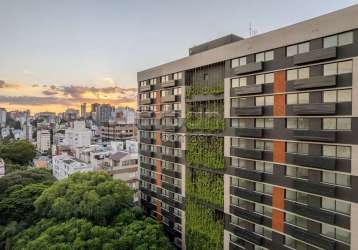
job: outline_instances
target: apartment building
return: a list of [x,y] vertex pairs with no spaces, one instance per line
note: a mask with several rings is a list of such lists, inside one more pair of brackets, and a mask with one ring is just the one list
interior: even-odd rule
[[44,153],[49,152],[47,151],[51,149],[51,132],[48,130],[38,130],[37,133],[37,139],[36,143],[37,149],[40,153]]
[[245,39],[231,35],[191,48],[187,57],[143,71],[138,73],[138,84],[140,177],[141,202],[146,212],[162,223],[178,248],[187,249],[332,249],[356,249],[358,245],[358,136],[358,4],[350,7],[293,25]]
[[123,141],[129,139],[134,139],[136,135],[137,131],[137,129],[134,123],[131,124],[127,123],[107,122],[101,124],[100,129],[101,133],[101,137],[103,141]]

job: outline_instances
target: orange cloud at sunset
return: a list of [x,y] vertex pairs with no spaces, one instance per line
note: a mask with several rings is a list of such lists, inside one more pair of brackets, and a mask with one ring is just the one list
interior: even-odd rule
[[0,80],[0,107],[6,108],[8,110],[30,110],[32,114],[43,111],[62,112],[68,108],[72,108],[79,109],[81,103],[85,102],[89,104],[97,102],[98,103],[107,103],[116,106],[126,106],[135,108],[136,104],[136,88],[121,88],[117,86],[100,88],[101,87],[73,86],[63,86],[53,85],[31,84],[33,85],[6,83],[6,82]]

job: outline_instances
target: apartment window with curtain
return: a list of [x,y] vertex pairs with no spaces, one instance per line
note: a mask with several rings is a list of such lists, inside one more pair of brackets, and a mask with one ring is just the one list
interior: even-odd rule
[[274,51],[272,50],[270,51],[269,51],[258,53],[255,55],[255,61],[258,62],[264,62],[274,60]]
[[335,75],[339,74],[343,74],[352,73],[353,69],[352,59],[348,61],[345,61],[332,63],[324,64],[323,69],[324,76]]
[[303,68],[287,70],[286,75],[287,81],[302,79],[308,79],[310,76],[310,69],[309,67],[305,67]]
[[235,78],[231,79],[231,87],[233,88],[245,86],[247,85],[247,79],[246,77],[242,77],[240,78]]
[[343,33],[327,37],[326,36],[323,40],[323,47],[325,48],[341,46],[342,46],[354,43],[353,42],[353,32],[347,32]]
[[299,54],[305,53],[310,51],[310,43],[308,42],[304,42],[306,43],[302,43],[286,47],[286,56],[288,57],[293,56]]
[[246,57],[242,57],[240,58],[232,59],[231,62],[231,67],[234,68],[240,66],[246,65],[247,63],[247,59]]

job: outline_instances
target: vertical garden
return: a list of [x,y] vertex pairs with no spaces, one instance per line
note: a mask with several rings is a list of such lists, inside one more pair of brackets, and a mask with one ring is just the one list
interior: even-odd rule
[[186,241],[187,249],[194,250],[223,249],[223,245],[224,215],[223,211],[224,195],[224,182],[223,175],[225,166],[223,133],[224,125],[223,108],[224,110],[223,98],[224,64],[215,64],[189,71],[186,92],[186,127],[187,131],[186,150],[186,202],[185,206],[186,214]]

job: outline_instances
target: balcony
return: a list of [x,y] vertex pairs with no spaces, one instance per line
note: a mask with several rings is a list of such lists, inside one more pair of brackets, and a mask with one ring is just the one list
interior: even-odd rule
[[262,241],[262,237],[258,236],[258,235],[253,233],[246,229],[244,229],[234,225],[235,224],[231,224],[232,226],[230,231],[236,235],[237,236],[253,243],[259,245],[261,245]]
[[171,102],[175,102],[176,100],[176,96],[174,95],[170,95],[166,96],[162,96],[161,98],[161,102],[164,103]]
[[264,70],[263,69],[263,62],[254,62],[256,63],[251,63],[244,65],[233,68],[233,72],[235,75],[239,75],[243,74],[256,72]]
[[293,134],[294,139],[299,140],[306,141],[310,141],[329,142],[335,142],[336,140],[336,131],[330,131],[312,130],[295,130],[294,129]]
[[263,156],[263,151],[261,150],[247,149],[232,147],[231,148],[230,152],[232,156],[235,156],[245,158],[260,160],[262,160]]
[[140,142],[147,144],[155,144],[155,140],[149,137],[141,137],[140,140]]
[[263,115],[263,107],[259,106],[254,106],[250,107],[247,107],[231,108],[231,116],[259,116]]
[[335,197],[336,187],[331,185],[316,183],[312,183],[305,181],[297,180],[293,180],[293,188],[300,190],[305,192],[317,194],[330,197]]
[[161,83],[161,87],[163,88],[174,87],[177,85],[178,80],[171,80],[164,83]]
[[153,116],[154,112],[152,111],[143,111],[139,113],[139,117],[142,118],[151,118]]
[[145,105],[152,104],[152,100],[154,99],[151,98],[148,98],[140,100],[140,104],[143,105]]
[[230,213],[241,218],[251,221],[257,224],[261,224],[262,222],[262,216],[253,212],[254,211],[248,211],[239,207],[232,205],[230,207]]
[[178,148],[180,147],[179,143],[180,145],[179,141],[161,141],[161,145],[174,148]]
[[259,138],[263,136],[263,129],[255,128],[234,128],[235,134],[235,136],[246,137],[250,137]]
[[327,250],[332,250],[336,249],[335,246],[335,241],[319,235],[319,234],[314,233],[310,232],[307,231],[285,223],[284,228],[285,226],[285,233],[286,233],[298,239],[309,243],[319,247],[320,248]]
[[231,96],[249,95],[250,94],[258,94],[263,92],[263,84],[251,84],[253,85],[249,85],[240,87],[232,88],[231,91]]
[[162,168],[162,173],[166,175],[170,176],[174,178],[182,178],[181,173],[174,171],[174,170]]
[[305,205],[289,201],[285,201],[285,209],[290,211],[294,211],[296,213],[305,217],[320,221],[331,224],[335,224],[335,214],[332,212],[325,211],[318,208],[312,207]]
[[146,125],[140,124],[138,126],[139,129],[144,130],[154,130],[154,125],[152,125],[144,124]]
[[176,132],[179,128],[179,126],[177,125],[161,125],[161,130],[168,132]]
[[296,165],[303,166],[320,169],[329,170],[335,170],[336,168],[336,159],[327,157],[317,156],[308,155],[294,154],[286,153],[286,159],[287,163],[293,164]]
[[148,163],[141,162],[140,165],[140,167],[151,170],[155,170],[156,168],[156,166],[154,165],[152,165]]
[[333,47],[329,48],[325,48],[313,50],[309,52],[300,54],[294,56],[293,60],[294,64],[298,65],[301,64],[315,62],[330,59],[336,58],[337,56],[337,51],[336,47]]
[[256,202],[261,203],[263,199],[263,194],[252,191],[251,191],[241,188],[233,186],[231,186],[230,189],[230,194],[246,199],[252,201]]
[[176,163],[178,161],[178,157],[173,155],[162,154],[162,159],[168,161]]
[[151,91],[152,89],[152,85],[146,85],[144,86],[140,86],[139,88],[139,92]]
[[336,86],[336,76],[334,75],[332,76],[317,76],[311,77],[307,79],[303,79],[291,81],[293,82],[293,86],[295,90],[302,90],[320,88],[325,88],[332,87]]
[[262,181],[264,176],[263,173],[255,171],[256,170],[249,170],[232,166],[229,166],[227,169],[227,173],[231,175],[240,177],[256,181]]
[[161,111],[161,116],[162,118],[167,117],[178,117],[180,113],[178,112],[180,111],[163,111],[162,113]]
[[140,154],[145,156],[152,157],[154,156],[154,152],[153,152],[149,150],[142,150],[144,149],[140,150]]
[[299,115],[331,115],[336,114],[336,103],[313,103],[311,104],[302,104],[290,105],[288,106],[292,106],[292,110],[294,114]]

